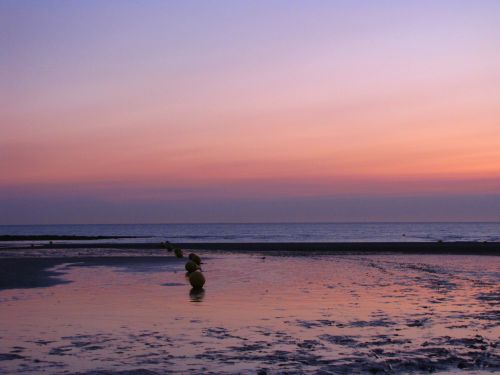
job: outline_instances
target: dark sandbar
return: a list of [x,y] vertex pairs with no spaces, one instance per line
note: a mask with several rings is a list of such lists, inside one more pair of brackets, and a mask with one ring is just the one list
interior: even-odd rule
[[180,243],[175,245],[190,249],[218,250],[239,251],[263,251],[307,253],[311,252],[326,253],[347,253],[354,252],[381,253],[390,252],[414,254],[458,254],[481,255],[500,255],[500,242],[389,242],[353,242],[339,243],[341,242],[329,243],[320,243]]
[[[280,252],[309,253],[313,252],[322,253],[385,253],[389,252],[413,254],[452,254],[475,255],[500,255],[500,242],[347,242],[343,243],[333,242],[299,243],[294,243],[176,243],[172,245],[187,249],[214,250],[239,252]],[[67,249],[89,248],[124,249],[161,249],[160,243],[104,243],[86,244],[78,243],[45,245],[41,247]]]
[[85,236],[63,235],[0,235],[0,241],[33,241],[68,240],[95,240],[118,239],[143,238],[148,238],[143,236]]

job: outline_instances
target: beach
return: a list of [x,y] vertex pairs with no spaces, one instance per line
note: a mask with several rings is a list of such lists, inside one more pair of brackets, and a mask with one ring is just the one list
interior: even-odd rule
[[203,291],[192,291],[184,271],[185,259],[177,259],[167,250],[151,245],[98,246],[46,244],[37,248],[2,249],[0,289],[1,338],[0,373],[99,374],[230,373],[264,374],[299,373],[343,374],[358,373],[417,373],[494,372],[500,370],[499,341],[499,259],[495,250],[478,255],[444,252],[440,253],[380,251],[367,245],[367,252],[325,246],[314,251],[304,244],[284,245],[279,249],[249,244],[236,251],[237,246],[191,245],[203,259],[202,269],[207,281]]
[[1,31],[0,200],[0,375],[78,375],[251,374],[255,375],[343,374],[500,374],[500,213],[500,1],[130,1],[0,1]]

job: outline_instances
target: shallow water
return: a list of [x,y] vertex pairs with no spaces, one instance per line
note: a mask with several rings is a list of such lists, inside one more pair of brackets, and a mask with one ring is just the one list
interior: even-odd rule
[[117,371],[142,369],[160,373],[252,373],[265,369],[269,373],[365,373],[452,372],[461,369],[480,372],[500,370],[499,344],[500,328],[499,258],[486,256],[404,255],[263,256],[250,254],[204,253],[203,269],[207,280],[204,292],[192,293],[184,275],[183,262],[164,265],[152,263],[140,266],[114,267],[63,265],[57,267],[69,282],[48,288],[0,290],[0,373],[91,373],[98,370]]

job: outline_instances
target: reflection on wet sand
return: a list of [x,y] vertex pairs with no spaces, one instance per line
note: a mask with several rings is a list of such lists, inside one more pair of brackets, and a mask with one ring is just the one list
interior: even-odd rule
[[205,290],[203,288],[201,289],[192,288],[189,293],[190,301],[193,302],[202,302],[204,298],[205,294]]
[[500,370],[499,341],[500,332],[499,291],[499,258],[494,256],[400,255],[362,255],[268,256],[263,260],[260,254],[203,254],[204,270],[210,283],[203,290],[190,290],[189,280],[184,277],[184,261],[162,263],[157,260],[135,262],[116,262],[62,265],[55,270],[65,283],[45,288],[0,290],[0,341],[0,373],[95,374],[98,370],[110,375],[125,370],[143,374],[183,373],[415,373]]

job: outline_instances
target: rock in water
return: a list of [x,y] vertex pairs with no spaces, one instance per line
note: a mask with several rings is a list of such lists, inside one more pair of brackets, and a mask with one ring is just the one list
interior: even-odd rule
[[201,272],[199,271],[194,271],[196,272],[192,272],[189,276],[189,279],[190,283],[194,289],[202,289],[205,283],[205,278]]
[[189,254],[189,259],[191,260],[198,265],[201,265],[201,258],[196,254],[193,253]]
[[185,269],[190,273],[194,272],[199,269],[199,267],[196,263],[192,261],[188,261],[185,266]]
[[183,253],[182,249],[178,248],[177,247],[174,251],[175,254],[177,258],[181,258],[183,257]]

